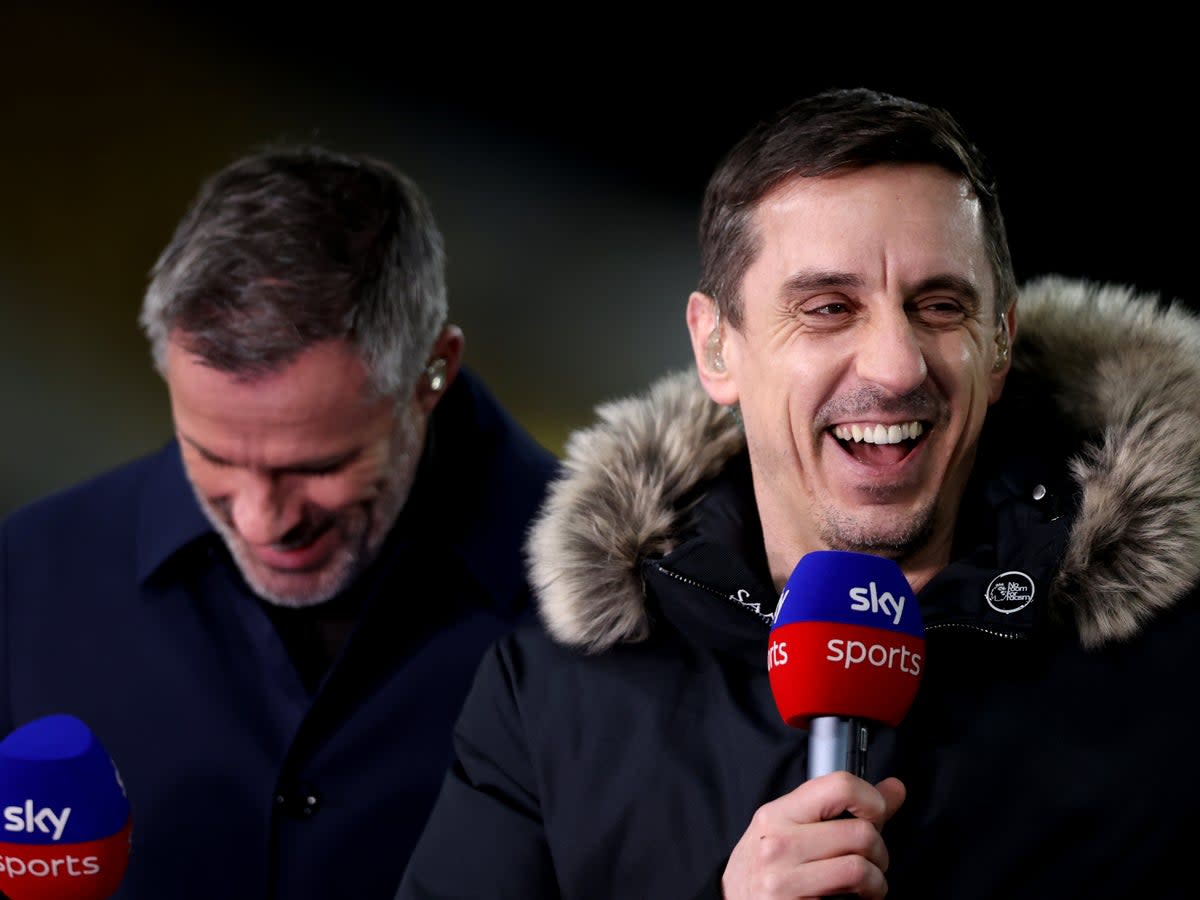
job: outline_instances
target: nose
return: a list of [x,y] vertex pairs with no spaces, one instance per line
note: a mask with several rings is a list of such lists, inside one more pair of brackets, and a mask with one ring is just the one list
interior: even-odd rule
[[250,472],[244,474],[230,503],[230,517],[234,528],[243,539],[253,545],[268,545],[278,541],[300,522],[302,507],[300,500],[290,488],[286,477],[277,478],[267,474]]
[[902,310],[890,310],[873,316],[863,325],[859,344],[856,351],[856,372],[861,379],[878,385],[894,395],[903,395],[917,388],[927,378],[927,368],[923,350],[913,324]]

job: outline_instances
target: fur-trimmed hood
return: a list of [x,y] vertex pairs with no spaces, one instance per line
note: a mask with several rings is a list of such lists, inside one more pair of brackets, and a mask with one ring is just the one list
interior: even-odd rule
[[[1180,306],[1168,306],[1130,288],[1049,276],[1027,283],[1020,296],[1013,368],[1040,380],[1065,424],[1093,438],[1069,463],[1081,497],[1063,562],[1047,599],[1056,618],[1074,620],[1083,643],[1091,647],[1136,635],[1141,623],[1187,594],[1200,578],[1200,318]],[[639,563],[674,550],[680,525],[677,500],[714,475],[746,442],[732,412],[711,402],[691,369],[663,377],[643,394],[599,406],[597,423],[572,435],[566,446],[564,467],[530,533],[526,548],[540,615],[552,636],[561,642],[593,651],[646,636],[648,625]]]

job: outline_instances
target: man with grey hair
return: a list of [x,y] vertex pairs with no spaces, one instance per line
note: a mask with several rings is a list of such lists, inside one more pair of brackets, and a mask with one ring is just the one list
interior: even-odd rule
[[504,411],[477,377],[462,366],[464,335],[448,318],[442,237],[419,187],[383,161],[301,146],[269,149],[238,160],[206,180],[153,269],[140,318],[169,395],[175,436],[157,452],[19,510],[0,525],[0,735],[47,713],[72,713],[91,727],[118,764],[133,808],[133,842],[121,899],[390,897],[450,759],[450,729],[481,652],[529,609],[520,546],[557,461]]

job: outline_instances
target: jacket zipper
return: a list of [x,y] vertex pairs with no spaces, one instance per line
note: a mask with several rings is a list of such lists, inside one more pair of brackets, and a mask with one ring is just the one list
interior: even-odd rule
[[1001,631],[977,625],[965,623],[943,623],[924,626],[925,633],[943,630],[960,630],[971,631],[1006,640],[1027,640],[1027,635],[1017,633]]
[[763,613],[758,604],[746,604],[732,596],[666,568],[655,562],[654,567],[660,572],[690,587],[703,591],[733,604],[742,610],[754,616],[769,626],[774,622],[773,614]]

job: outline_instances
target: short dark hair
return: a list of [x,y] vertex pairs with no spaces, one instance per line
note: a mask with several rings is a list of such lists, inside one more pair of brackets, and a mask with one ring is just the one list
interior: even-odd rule
[[759,249],[752,219],[758,203],[774,188],[793,176],[821,176],[837,170],[849,170],[890,163],[934,164],[966,179],[979,202],[983,217],[986,244],[995,282],[998,313],[1009,308],[1016,297],[1017,287],[1005,227],[992,175],[984,156],[968,139],[959,123],[944,109],[864,88],[826,90],[795,102],[755,126],[726,154],[710,178],[703,199],[699,233],[701,270],[699,290],[714,298],[732,327],[742,326],[741,284]]
[[374,388],[384,395],[409,390],[428,361],[426,356],[447,318],[443,240],[427,201],[414,182],[384,162],[306,145],[267,149],[239,159],[206,180],[152,269],[140,316],[157,368],[163,370],[168,339],[176,339],[214,368],[250,378],[278,369],[314,343],[345,338],[356,347],[368,368]]

